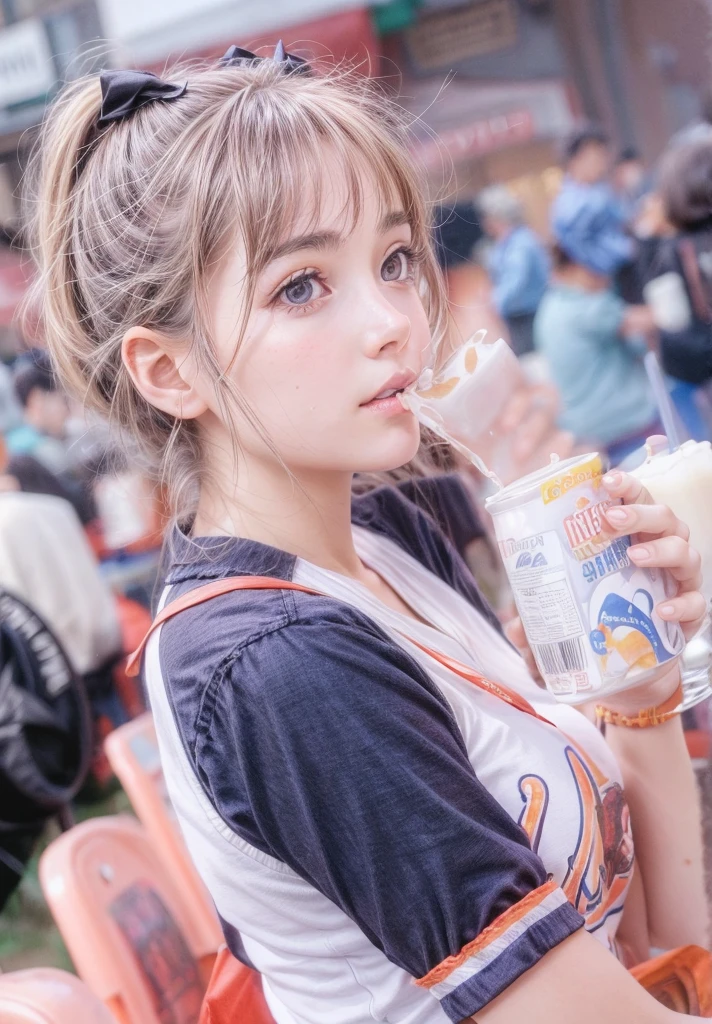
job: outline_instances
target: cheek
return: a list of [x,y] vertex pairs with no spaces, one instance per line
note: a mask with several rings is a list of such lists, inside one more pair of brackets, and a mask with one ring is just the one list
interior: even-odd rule
[[416,295],[412,310],[408,314],[411,321],[411,332],[409,342],[409,350],[419,357],[421,369],[430,364],[433,354],[432,334],[426,311],[420,300]]
[[297,407],[312,409],[319,398],[322,404],[326,395],[332,392],[335,379],[343,378],[343,346],[339,346],[332,327],[319,322],[319,318],[284,315],[270,318],[251,337],[237,361],[235,368],[235,379],[245,398],[259,414],[260,409],[273,415],[287,414],[292,420]]

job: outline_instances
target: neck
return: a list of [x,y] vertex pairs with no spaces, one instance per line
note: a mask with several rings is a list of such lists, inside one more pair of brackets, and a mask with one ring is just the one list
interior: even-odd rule
[[[207,485],[203,488],[193,531],[195,535],[225,534],[249,539],[273,546],[325,568],[348,576],[359,577],[363,568],[354,548],[351,526],[351,473],[320,471],[301,468],[289,474],[285,468],[275,461],[242,453],[236,474],[232,456],[225,452],[222,456],[223,465],[211,465],[210,479],[222,482],[220,487]],[[231,490],[226,489],[224,481],[231,481]]]

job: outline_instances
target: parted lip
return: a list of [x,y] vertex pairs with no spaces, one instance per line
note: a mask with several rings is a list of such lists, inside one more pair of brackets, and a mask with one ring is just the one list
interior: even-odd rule
[[361,405],[366,405],[378,400],[387,398],[396,393],[403,390],[412,384],[417,379],[417,375],[411,370],[403,370],[392,375],[376,393]]

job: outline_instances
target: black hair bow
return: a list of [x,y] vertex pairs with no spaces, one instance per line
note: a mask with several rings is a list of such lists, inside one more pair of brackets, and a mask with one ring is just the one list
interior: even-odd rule
[[[188,82],[172,83],[161,80],[154,73],[131,70],[109,70],[101,73],[102,104],[97,124],[103,126],[127,116],[142,106],[156,100],[167,101],[179,98],[186,92]],[[282,66],[285,73],[311,74],[311,68],[304,58],[285,52],[283,42],[279,40],[272,58],[263,58],[243,48],[232,45],[218,63],[222,66],[233,66],[246,61],[274,60]]]
[[223,66],[234,66],[246,61],[253,61],[272,60],[282,65],[285,73],[310,74],[311,70],[309,63],[302,57],[285,52],[283,43],[281,39],[277,44],[272,58],[263,58],[246,49],[234,45],[230,46],[218,63]]
[[166,82],[149,72],[129,70],[112,70],[101,73],[100,78],[102,93],[102,104],[98,123],[101,127],[126,116],[145,104],[158,100],[173,100],[183,95],[187,88],[187,82],[179,83]]

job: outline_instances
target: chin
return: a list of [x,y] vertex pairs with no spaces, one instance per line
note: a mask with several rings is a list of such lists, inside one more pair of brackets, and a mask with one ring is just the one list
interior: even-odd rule
[[386,472],[400,468],[414,459],[420,447],[420,431],[416,421],[415,428],[400,432],[394,432],[390,437],[386,437],[360,460],[359,472]]

